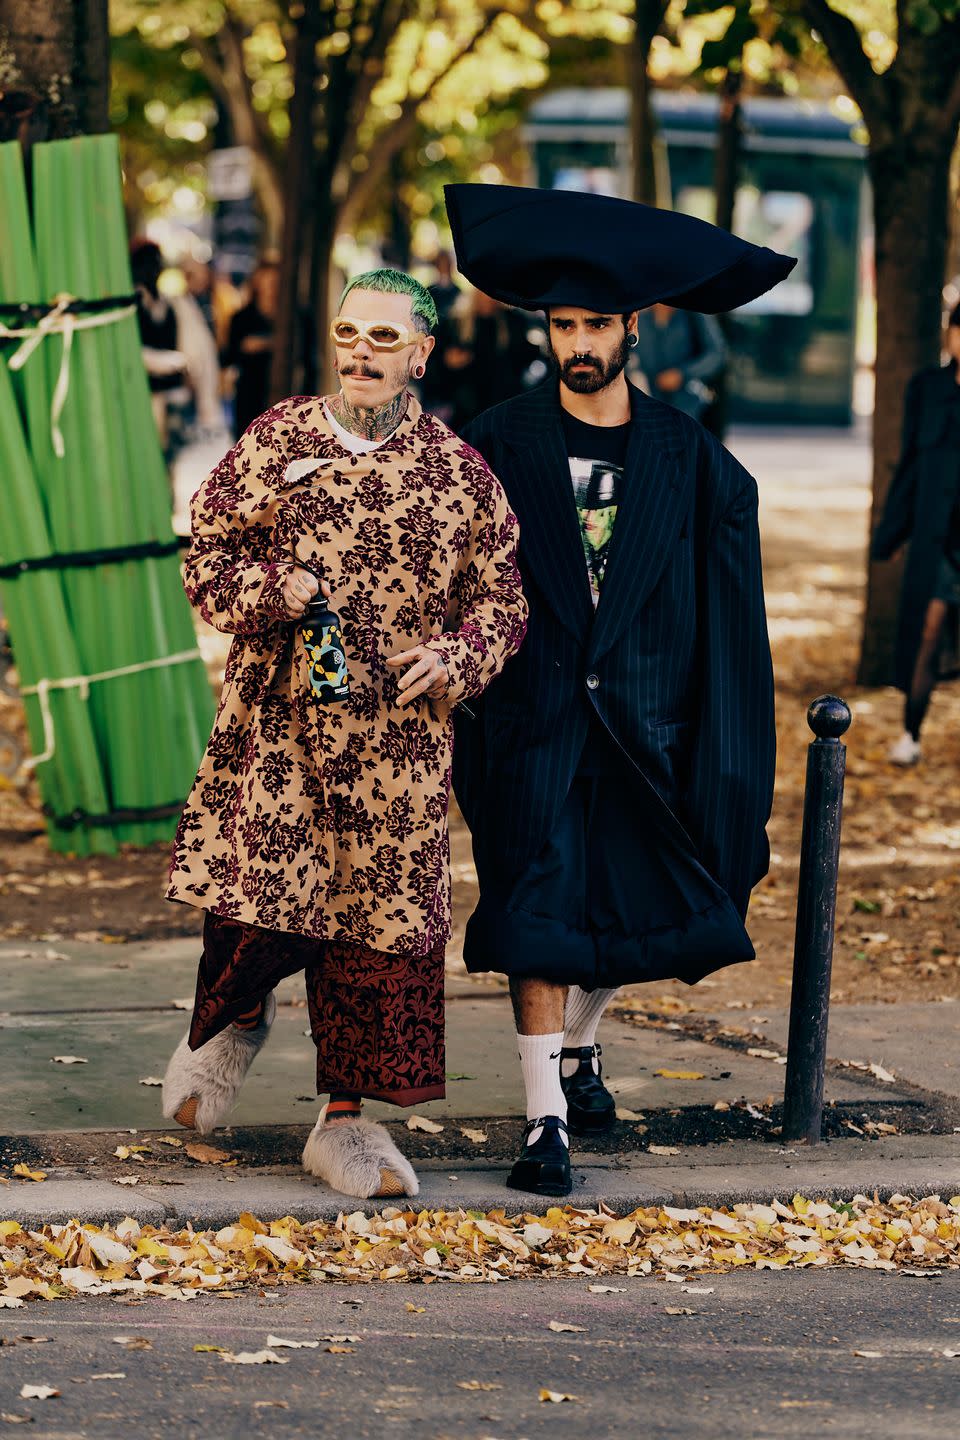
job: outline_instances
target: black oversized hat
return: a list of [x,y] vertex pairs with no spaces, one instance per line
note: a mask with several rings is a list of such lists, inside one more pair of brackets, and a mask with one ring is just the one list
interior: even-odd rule
[[687,215],[593,193],[478,184],[448,184],[444,191],[459,270],[478,289],[508,304],[531,310],[566,304],[606,313],[624,313],[662,301],[683,309],[707,313],[727,312],[766,292],[789,274],[797,260],[748,242],[716,226]]

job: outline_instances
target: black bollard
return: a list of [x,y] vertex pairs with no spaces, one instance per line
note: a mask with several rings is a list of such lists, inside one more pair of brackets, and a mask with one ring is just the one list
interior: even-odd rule
[[807,720],[817,739],[809,745],[802,834],[794,960],[782,1134],[784,1139],[815,1144],[820,1140],[843,797],[846,748],[839,740],[851,724],[851,713],[844,700],[830,695],[817,698],[808,709]]

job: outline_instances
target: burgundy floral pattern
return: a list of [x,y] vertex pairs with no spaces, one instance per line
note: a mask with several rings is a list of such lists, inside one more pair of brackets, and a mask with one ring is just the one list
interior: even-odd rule
[[[180,822],[172,859],[168,898],[202,907],[226,920],[337,942],[355,942],[396,957],[433,955],[449,938],[450,918],[447,827],[454,704],[479,694],[523,640],[526,612],[516,565],[517,524],[499,484],[480,456],[410,398],[406,419],[387,442],[366,455],[352,456],[334,438],[317,396],[286,400],[254,422],[194,496],[184,586],[207,622],[234,636],[214,730]],[[283,613],[282,588],[295,555],[330,580],[343,631],[351,694],[340,703],[318,704],[310,698],[303,642]],[[386,656],[427,643],[446,660],[451,682],[445,701],[397,705],[399,673],[386,668]],[[308,473],[286,472],[293,459],[317,462]]]
[[195,1051],[240,1015],[250,1013],[283,978],[304,970],[310,1028],[317,1052],[317,1094],[344,1091],[406,1107],[445,1096],[444,1009],[444,948],[419,957],[390,955],[350,942],[325,942],[223,920],[208,912],[204,920],[204,944],[189,1035],[189,1047]]

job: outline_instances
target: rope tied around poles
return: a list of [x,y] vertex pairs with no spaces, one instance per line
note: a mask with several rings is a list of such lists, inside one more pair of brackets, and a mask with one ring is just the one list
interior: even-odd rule
[[50,704],[51,691],[78,689],[82,700],[88,702],[90,685],[96,683],[165,667],[202,659],[201,651],[196,647],[189,650],[92,674],[60,678],[44,678],[32,685],[20,688],[22,696],[36,695],[39,701],[43,726],[44,751],[39,755],[30,757],[20,766],[20,775],[27,776],[39,765],[50,760],[56,752],[56,731]]
[[7,363],[11,372],[21,369],[44,339],[57,334],[62,335],[63,345],[60,367],[51,402],[51,435],[54,453],[59,460],[65,457],[65,444],[59,423],[69,390],[71,358],[74,334],[78,331],[99,328],[128,318],[136,314],[135,297],[125,295],[94,301],[85,301],[68,294],[60,294],[50,306],[39,306],[28,302],[0,305],[0,317],[6,314],[35,320],[34,324],[9,326],[0,318],[0,339],[23,339]]

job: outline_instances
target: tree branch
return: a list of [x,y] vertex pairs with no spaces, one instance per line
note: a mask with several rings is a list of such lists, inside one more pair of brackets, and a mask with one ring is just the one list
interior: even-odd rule
[[800,7],[812,28],[819,32],[835,65],[862,114],[873,139],[879,141],[891,125],[892,117],[888,87],[883,78],[875,73],[864,50],[858,29],[850,19],[834,10],[826,0],[800,0]]
[[[449,76],[460,61],[473,52],[480,41],[492,28],[502,11],[496,10],[488,13],[480,25],[450,60],[449,64],[432,78],[423,93],[417,96],[408,95],[401,106],[401,114],[377,136],[366,153],[369,162],[366,169],[349,181],[339,207],[337,222],[338,228],[347,228],[359,218],[390,162],[402,149],[414,131],[418,109],[432,97],[441,82]],[[347,163],[353,156],[344,156]]]

